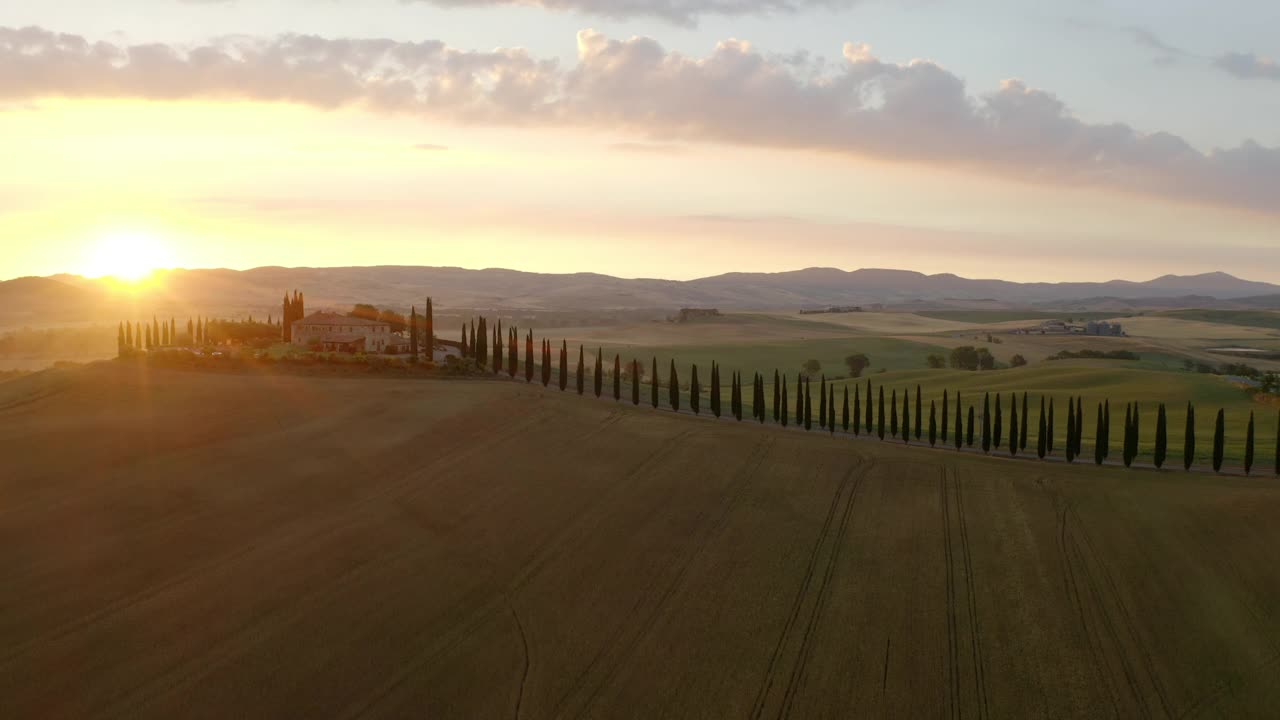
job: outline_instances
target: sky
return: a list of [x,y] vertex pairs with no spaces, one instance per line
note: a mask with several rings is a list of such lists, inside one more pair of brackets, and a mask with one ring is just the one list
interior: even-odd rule
[[1280,32],[1280,4],[1258,0],[1127,0],[112,0],[0,0],[0,278],[61,273],[136,275],[150,267],[445,265],[685,279],[735,271],[884,267],[1026,281],[1137,279],[1215,271],[1280,283]]

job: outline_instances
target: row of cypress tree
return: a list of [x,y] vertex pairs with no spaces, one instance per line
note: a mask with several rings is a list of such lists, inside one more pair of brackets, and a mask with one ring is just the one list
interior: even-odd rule
[[[133,351],[166,347],[183,343],[198,345],[204,345],[210,342],[210,332],[214,323],[223,322],[201,317],[189,318],[186,324],[186,336],[181,336],[175,318],[171,317],[169,321],[161,321],[153,316],[153,321],[123,321],[118,324],[117,348],[119,356],[124,356]],[[272,325],[273,321],[269,316],[267,324]]]

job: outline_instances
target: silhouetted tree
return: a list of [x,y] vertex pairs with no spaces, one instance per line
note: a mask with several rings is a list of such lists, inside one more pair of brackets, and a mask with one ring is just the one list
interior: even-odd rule
[[720,397],[720,381],[718,367],[717,363],[713,360],[711,370],[711,376],[709,405],[714,417],[721,418]]
[[125,347],[125,335],[123,323],[118,323],[117,352],[117,357],[122,357],[126,354]]
[[418,349],[418,324],[417,319],[416,306],[411,306],[410,325],[410,339],[411,363],[417,364],[419,356]]
[[830,433],[834,435],[835,427],[835,413],[834,390],[834,382],[828,389],[828,395],[826,404],[828,414],[826,422],[827,428]]
[[621,398],[621,375],[620,356],[615,354],[614,370],[613,377],[613,392],[615,401],[619,401]]
[[464,320],[462,327],[460,346],[460,354],[464,357],[470,357],[471,354],[469,345],[467,325]]
[[1003,429],[1002,397],[1000,393],[996,393],[995,397],[993,435],[993,439],[992,446],[996,448],[1000,447],[1002,443]]
[[765,403],[765,378],[763,374],[758,373],[754,373],[756,380],[756,391],[754,397],[754,406],[760,408],[756,412],[756,416],[760,424],[763,424],[766,420],[767,409]]
[[[854,436],[860,436],[861,432],[861,399],[859,386],[855,384],[852,411],[852,427]],[[868,406],[870,406],[870,399],[868,396]]]
[[966,436],[966,444],[969,448],[974,446],[975,422],[975,409],[973,405],[970,405],[968,409]]
[[634,406],[638,406],[640,402],[640,395],[641,373],[639,364],[637,359],[633,358],[632,365],[632,401]]
[[1220,472],[1223,462],[1225,439],[1225,413],[1223,409],[1219,409],[1215,423],[1213,454],[1213,468],[1215,472]]
[[1251,410],[1248,422],[1246,432],[1244,463],[1244,467],[1246,475],[1250,475],[1254,461],[1255,447],[1255,423],[1254,414]]
[[1275,475],[1280,476],[1280,416],[1278,416],[1277,425],[1277,434],[1275,450]]
[[1049,400],[1049,405],[1047,421],[1046,446],[1048,455],[1052,455],[1055,450],[1054,436],[1055,422],[1054,400],[1051,396]]
[[804,406],[805,402],[804,397],[805,396],[804,387],[805,379],[803,373],[799,373],[797,377],[795,415],[796,422],[798,426],[803,426],[804,422]]
[[146,328],[146,348],[149,350],[154,346],[152,334],[152,328],[149,324]]
[[1122,461],[1126,467],[1130,467],[1134,458],[1131,453],[1133,428],[1132,421],[1132,408],[1131,404],[1126,404],[1126,411],[1124,423],[1124,431],[1122,451]]
[[549,340],[543,339],[543,346],[542,371],[542,376],[544,387],[549,386],[551,378],[552,366],[551,344]]
[[[432,298],[427,296],[425,312],[423,318],[423,329],[422,338],[426,362],[434,364],[434,351],[435,347],[434,336],[434,322]],[[532,335],[530,331],[528,346],[528,359],[530,366],[527,372],[527,381],[532,382]]]
[[906,444],[910,443],[911,434],[910,427],[911,422],[910,417],[910,391],[904,389],[902,417],[902,438]]
[[1185,421],[1184,438],[1184,470],[1189,471],[1194,463],[1195,448],[1196,444],[1195,421],[1195,410],[1192,403],[1188,402]]
[[1132,421],[1133,428],[1130,453],[1133,460],[1136,460],[1140,455],[1140,412],[1138,403],[1134,402]]
[[598,348],[595,358],[593,381],[593,388],[596,398],[601,397],[603,388],[603,376],[602,353],[602,348]]
[[783,427],[788,427],[788,414],[789,410],[788,399],[787,378],[783,375],[781,379],[782,382],[780,398],[780,422]]
[[848,433],[850,426],[850,409],[848,389],[848,385],[846,383],[843,387],[843,396],[841,414],[841,424],[844,432]]
[[731,414],[736,420],[741,421],[741,416],[740,412],[741,402],[739,379],[737,371],[731,373]]
[[1010,418],[1010,435],[1008,445],[1011,456],[1016,456],[1019,448],[1018,433],[1020,429],[1016,393],[1011,397]]
[[804,429],[807,431],[811,430],[812,426],[811,388],[811,382],[807,376],[803,379],[804,387]]
[[559,389],[562,391],[566,390],[568,382],[568,360],[567,341],[562,339],[562,345],[559,356]]
[[1067,463],[1073,463],[1076,456],[1076,451],[1074,439],[1076,434],[1075,416],[1074,409],[1074,400],[1069,397],[1069,401],[1067,416],[1067,436],[1064,449]]
[[820,394],[819,423],[820,427],[825,428],[827,424],[827,388],[824,374],[821,379],[819,396]]
[[132,349],[136,347],[134,338],[133,327],[133,322],[125,322],[126,338],[126,344],[129,349]]
[[922,423],[923,419],[922,412],[922,393],[920,385],[917,384],[915,396],[915,416],[914,421],[915,437],[919,441],[922,437]]
[[[531,383],[533,378],[534,370],[533,343],[533,338],[532,331],[531,329],[527,331],[525,347],[526,345],[525,360],[525,375],[527,383]],[[428,329],[428,336],[430,332]]]
[[1161,469],[1166,459],[1167,453],[1167,421],[1166,408],[1164,403],[1160,403],[1158,407],[1156,430],[1156,436],[1154,442],[1154,448],[1153,461],[1156,468]]
[[1019,439],[1019,451],[1025,451],[1027,447],[1028,441],[1029,410],[1028,405],[1028,393],[1024,391],[1022,398],[1022,410],[1021,414],[1022,420]]
[[701,389],[699,381],[697,364],[695,362],[692,366],[690,389],[690,407],[695,415],[700,414],[700,393]]
[[504,353],[502,331],[501,320],[499,319],[493,331],[493,373],[498,374],[502,373],[504,362]]
[[680,404],[680,396],[678,376],[673,358],[671,361],[669,376],[669,405],[673,411],[678,412]]
[[954,444],[957,451],[961,450],[963,446],[964,433],[961,396],[960,392],[957,392],[957,398],[955,406]]
[[580,396],[586,387],[586,360],[580,344],[577,348],[577,372],[573,375],[573,379],[577,380],[577,392]]
[[513,326],[509,331],[508,344],[508,374],[510,378],[514,379],[518,371],[519,359],[519,337],[517,328]]
[[651,405],[656,410],[659,406],[660,380],[658,374],[658,364],[654,355],[652,362],[652,368],[650,381],[651,391]]
[[940,439],[945,444],[948,440],[948,431],[949,409],[948,405],[949,395],[949,391],[944,388],[941,407],[941,420]]
[[984,394],[984,403],[982,433],[982,448],[985,453],[989,453],[991,448],[992,430],[992,420],[990,398],[990,393]]

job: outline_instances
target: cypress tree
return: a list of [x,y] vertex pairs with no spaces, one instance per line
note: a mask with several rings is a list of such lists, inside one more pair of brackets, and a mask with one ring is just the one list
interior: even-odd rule
[[149,351],[153,347],[152,336],[152,329],[149,324],[146,328],[146,347]]
[[573,373],[573,379],[577,380],[577,392],[580,396],[586,387],[586,358],[581,345],[577,346],[577,372]]
[[996,393],[995,398],[995,409],[993,433],[993,447],[998,448],[1002,445],[1003,426],[1002,397],[1000,393]]
[[954,442],[955,447],[958,451],[962,449],[964,436],[963,429],[962,403],[960,394],[958,391],[955,409]]
[[511,333],[507,338],[507,378],[516,379],[516,373],[520,372],[520,332],[515,328],[511,328]]
[[680,394],[678,376],[673,358],[671,361],[669,375],[669,405],[673,411],[678,412],[680,404]]
[[1096,465],[1101,465],[1105,459],[1106,453],[1103,430],[1104,426],[1103,407],[1099,402],[1097,410],[1097,415],[1095,429],[1095,450],[1094,457]]
[[131,349],[135,347],[133,328],[133,322],[126,322],[126,345]]
[[970,405],[968,409],[967,422],[966,443],[968,447],[974,447],[975,422],[975,409],[973,405]]
[[718,365],[713,360],[711,370],[710,403],[710,408],[714,417],[720,418],[721,414],[720,401],[720,380],[718,374]]
[[696,363],[692,365],[690,391],[690,408],[695,415],[700,414],[700,387],[698,375],[698,369]]
[[756,415],[760,425],[765,423],[767,412],[767,408],[765,402],[765,378],[762,373],[753,373],[756,379],[756,385],[757,389],[754,398],[754,403],[757,408]]
[[550,341],[545,338],[542,342],[542,380],[545,388],[550,385],[552,366]]
[[739,396],[738,375],[736,371],[731,373],[731,395],[730,399],[731,405],[730,411],[732,416],[739,421],[741,420],[739,413]]
[[773,419],[775,423],[779,422],[782,409],[782,403],[780,393],[780,373],[776,368],[773,380]]
[[652,360],[652,367],[650,379],[651,395],[651,404],[654,409],[659,408],[660,381],[658,373],[658,366],[655,355]]
[[1188,402],[1185,422],[1184,439],[1184,470],[1189,471],[1194,463],[1195,448],[1196,444],[1195,421],[1195,410],[1193,404]]
[[[487,326],[485,317],[480,317],[478,325],[478,336],[477,333],[477,328],[473,326],[472,335],[472,339],[474,347],[474,358],[478,367],[482,368],[489,362],[488,351]],[[567,343],[565,344],[565,357],[567,360]]]
[[1022,398],[1021,424],[1019,440],[1019,451],[1025,451],[1028,443],[1028,428],[1029,422],[1028,393],[1024,391]]
[[804,378],[804,396],[803,400],[804,410],[804,429],[807,431],[811,430],[812,426],[811,391],[811,382],[808,378]]
[[562,339],[562,346],[559,357],[559,389],[562,391],[566,390],[568,382],[568,360],[567,341]]
[[194,321],[189,317],[187,327],[189,342],[193,344],[195,343]]
[[411,363],[417,364],[419,356],[418,349],[417,320],[416,306],[411,306],[410,325],[410,333]]
[[1280,416],[1278,416],[1277,425],[1277,434],[1275,450],[1275,475],[1280,476]]
[[1104,425],[1103,429],[1104,437],[1104,458],[1109,458],[1110,454],[1111,435],[1110,426],[1111,412],[1108,398],[1104,402]]
[[918,441],[922,439],[922,424],[923,420],[922,413],[922,395],[921,386],[917,384],[915,399],[915,416],[914,420],[915,438]]
[[866,386],[866,395],[865,393],[866,403],[865,426],[868,435],[871,435],[873,431],[873,418],[872,385],[869,377]]
[[620,356],[615,354],[614,370],[613,377],[613,392],[615,401],[619,401],[621,398],[621,377]]
[[786,376],[782,376],[781,381],[782,381],[780,397],[780,420],[781,424],[784,428],[788,426],[788,414],[789,410],[788,397],[787,380]]
[[602,348],[598,348],[595,358],[593,381],[593,388],[596,398],[601,397],[603,388],[603,376],[602,353]]
[[1069,406],[1067,416],[1067,438],[1064,450],[1067,463],[1073,463],[1075,458],[1075,444],[1074,440],[1076,432],[1074,406],[1074,400],[1069,398]]
[[[861,408],[860,387],[855,384],[854,387],[855,391],[853,400],[852,413],[852,428],[854,436],[860,436],[861,430]],[[868,406],[870,403],[870,398],[868,398]]]
[[1047,419],[1046,445],[1047,453],[1051,456],[1054,452],[1055,448],[1054,443],[1055,416],[1054,407],[1054,400],[1051,396],[1049,400],[1049,407]]
[[[426,361],[434,364],[434,322],[432,298],[428,297],[426,301],[426,306],[424,317],[423,341],[425,348]],[[532,364],[532,335],[530,331],[527,349],[529,363]],[[527,382],[532,380],[532,367],[527,372]]]
[[1042,460],[1046,457],[1047,451],[1047,431],[1046,408],[1045,398],[1041,395],[1041,403],[1038,424],[1037,451],[1038,458]]
[[834,383],[828,389],[827,408],[828,412],[827,423],[827,427],[830,433],[833,435],[836,427],[835,414],[834,389]]
[[904,390],[902,418],[902,438],[906,444],[910,443],[911,434],[910,429],[910,394],[909,390]]
[[1250,475],[1254,461],[1255,447],[1255,425],[1254,414],[1251,410],[1246,431],[1246,436],[1244,462],[1244,467],[1246,475]]
[[1124,424],[1124,433],[1122,451],[1122,459],[1125,466],[1130,467],[1133,460],[1131,453],[1132,443],[1132,408],[1130,404],[1126,404],[1126,412]]
[[1008,446],[1011,456],[1016,456],[1018,451],[1019,443],[1018,439],[1019,419],[1016,398],[1016,393],[1011,400],[1010,421],[1010,436]]
[[848,389],[848,385],[846,383],[843,387],[843,397],[841,415],[841,422],[844,432],[848,433],[850,425],[850,410]]
[[504,355],[502,337],[501,320],[499,319],[493,330],[493,373],[498,374],[502,373],[504,362]]
[[[527,383],[531,383],[533,378],[534,371],[533,342],[532,330],[530,329],[527,333],[525,347],[526,351],[525,356],[525,377]],[[431,331],[427,331],[428,337]]]
[[1225,414],[1223,409],[1219,409],[1215,423],[1213,454],[1213,468],[1215,472],[1220,472],[1223,462],[1225,438]]
[[931,401],[929,419],[929,427],[928,436],[930,447],[935,447],[938,438],[937,433],[937,408],[936,401]]
[[467,326],[466,322],[464,320],[462,327],[460,345],[460,355],[465,358],[470,356],[468,339]]
[[796,398],[795,411],[795,418],[798,426],[802,426],[804,422],[804,378],[803,374],[797,374]]
[[820,394],[819,423],[820,427],[825,428],[827,424],[827,388],[825,379],[825,375],[821,375]]
[[948,405],[949,395],[949,391],[944,389],[941,408],[941,426],[940,439],[945,444],[948,440],[948,429],[949,409]]
[[1166,408],[1164,403],[1160,403],[1158,407],[1156,429],[1156,436],[1154,442],[1154,448],[1153,461],[1156,468],[1161,469],[1165,461],[1167,452],[1167,421]]
[[633,357],[632,366],[632,401],[634,406],[638,406],[640,402],[640,373],[638,360]]
[[118,323],[117,352],[117,357],[123,357],[125,353],[125,336],[123,323]]
[[897,438],[898,434],[898,415],[896,389],[891,392],[890,405],[890,412],[891,414],[889,432],[890,437]]
[[991,413],[990,394],[987,392],[984,396],[984,403],[981,445],[984,453],[989,453],[991,449],[992,417]]

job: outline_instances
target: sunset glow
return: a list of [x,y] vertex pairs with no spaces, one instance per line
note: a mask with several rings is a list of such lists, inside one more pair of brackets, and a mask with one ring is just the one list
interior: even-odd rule
[[151,234],[139,231],[113,231],[100,236],[86,253],[82,274],[91,278],[108,277],[127,283],[140,283],[158,269],[174,267],[175,254],[162,240]]

